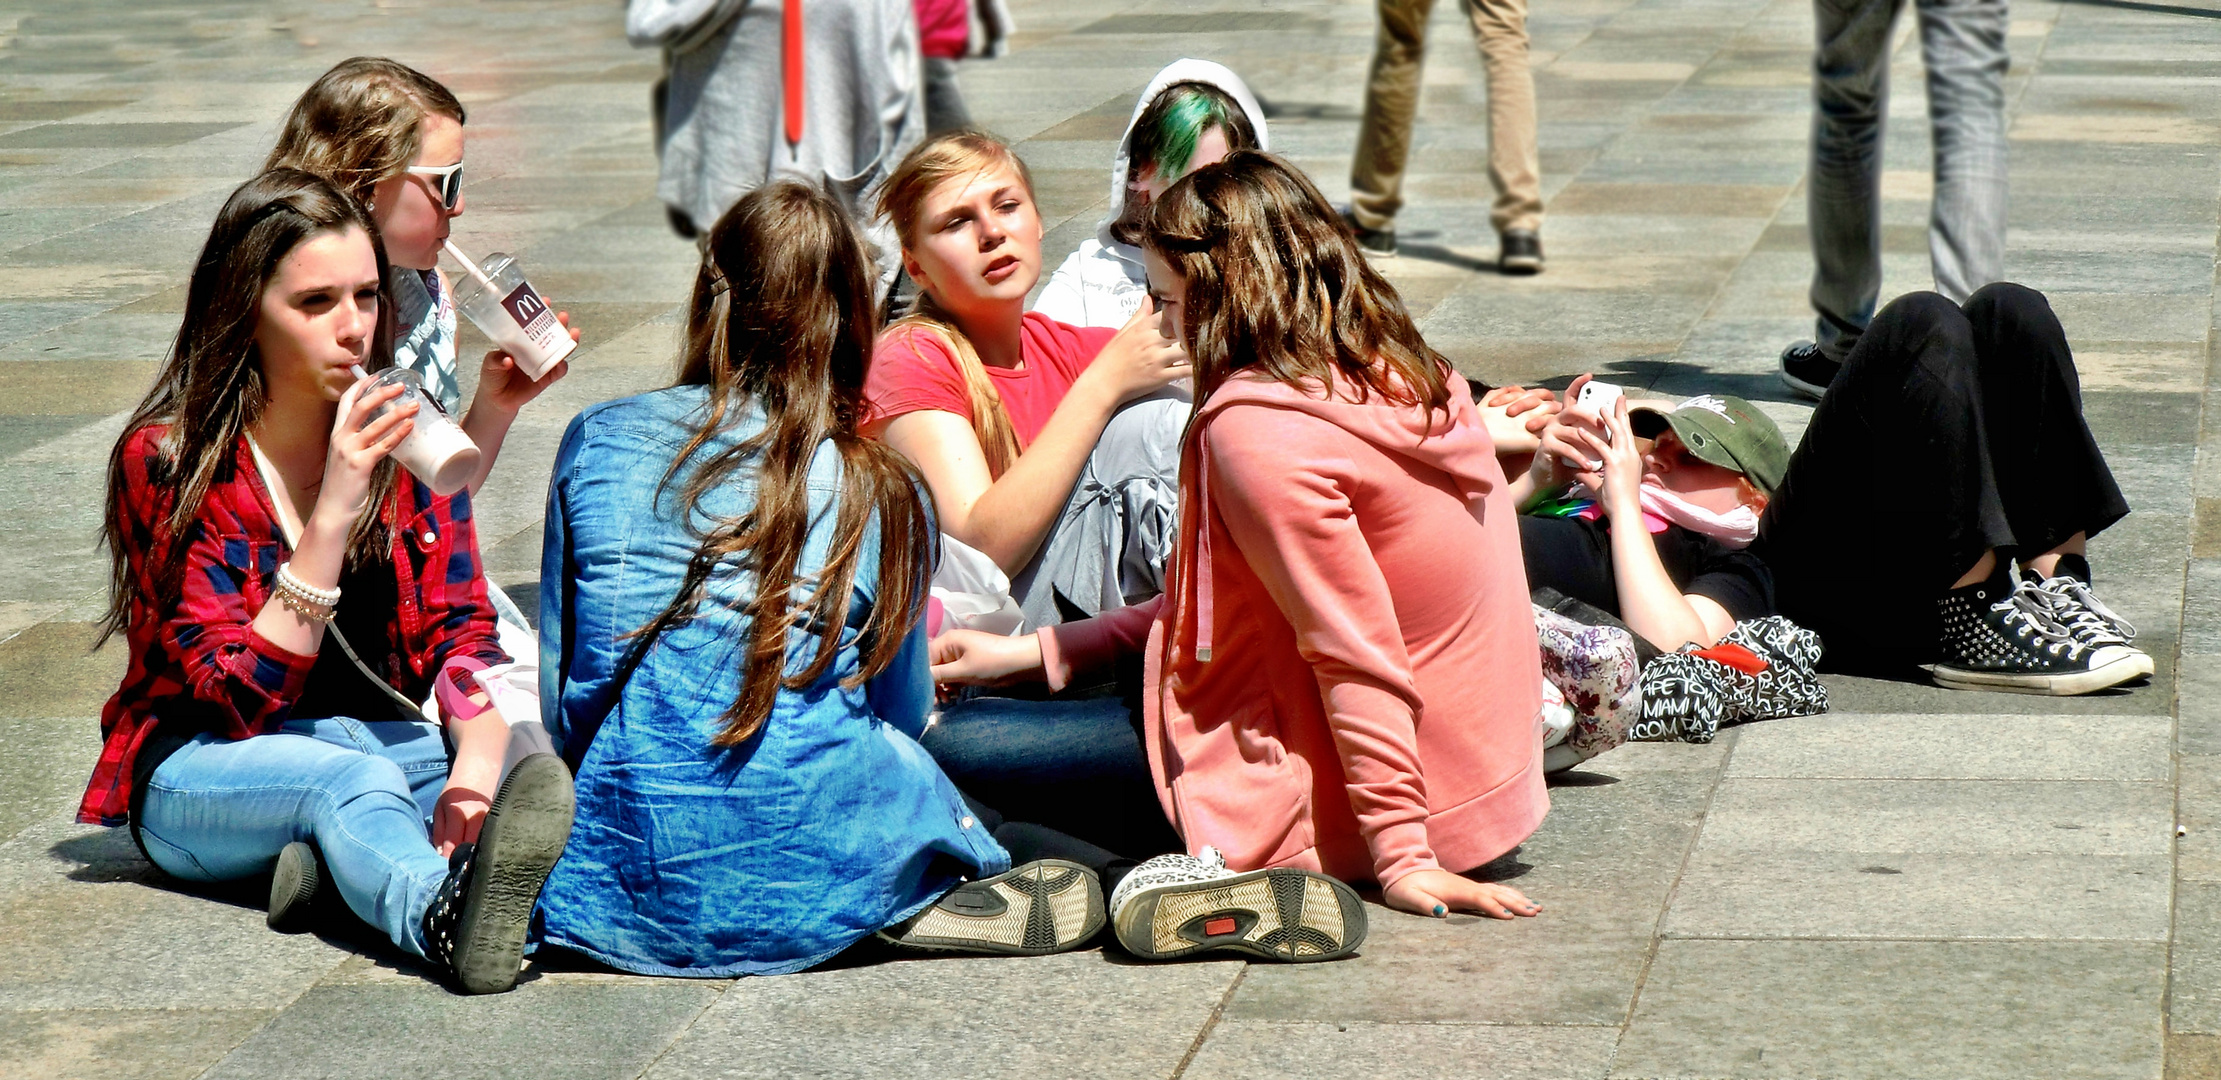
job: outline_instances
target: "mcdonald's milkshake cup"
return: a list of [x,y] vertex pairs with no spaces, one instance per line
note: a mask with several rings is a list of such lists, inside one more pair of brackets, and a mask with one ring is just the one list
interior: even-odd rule
[[[478,471],[482,454],[477,446],[422,388],[421,379],[412,371],[396,367],[379,371],[362,393],[367,394],[387,385],[400,385],[405,393],[379,408],[373,417],[413,400],[419,405],[411,433],[393,450],[391,456],[437,495],[450,495],[464,486]],[[356,367],[359,378],[363,369]]]
[[466,268],[466,275],[455,283],[455,301],[458,307],[497,347],[509,353],[527,376],[536,381],[577,347],[555,313],[525,277],[518,263],[509,255],[498,252],[488,255],[482,263],[472,261],[449,241],[445,250]]

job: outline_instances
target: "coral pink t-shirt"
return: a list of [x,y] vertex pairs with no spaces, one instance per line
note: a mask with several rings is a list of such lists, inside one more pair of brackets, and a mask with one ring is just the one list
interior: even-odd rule
[[963,56],[969,41],[970,0],[914,0],[914,7],[920,30],[920,52],[928,58],[957,59]]
[[[1076,380],[1115,333],[1113,328],[1075,327],[1029,311],[1022,319],[1020,368],[986,367],[1015,433],[1021,451],[1030,445]],[[879,338],[864,387],[867,409],[864,426],[867,432],[906,413],[935,409],[973,420],[962,373],[955,356],[935,335],[904,329]]]

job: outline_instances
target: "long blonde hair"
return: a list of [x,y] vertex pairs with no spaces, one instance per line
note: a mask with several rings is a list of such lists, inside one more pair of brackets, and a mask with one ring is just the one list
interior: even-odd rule
[[[1034,190],[1028,168],[1009,146],[992,136],[978,131],[956,131],[931,138],[908,154],[881,188],[877,211],[893,223],[906,250],[916,237],[928,195],[942,184],[1004,167],[1017,175],[1031,199]],[[955,356],[966,391],[972,427],[979,441],[992,477],[999,477],[1020,455],[1015,429],[979,354],[952,319],[922,290],[912,310],[880,334],[882,344],[901,336],[924,335],[940,343]]]
[[342,61],[319,77],[291,107],[264,169],[297,168],[323,176],[368,207],[377,183],[402,174],[415,160],[420,150],[422,123],[428,115],[439,114],[464,124],[466,110],[448,88],[413,68],[390,59],[358,56]]

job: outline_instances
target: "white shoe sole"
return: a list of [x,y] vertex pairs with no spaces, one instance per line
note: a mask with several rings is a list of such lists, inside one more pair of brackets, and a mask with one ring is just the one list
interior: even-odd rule
[[879,937],[900,946],[921,950],[1022,956],[1043,955],[1070,950],[1097,935],[1106,920],[1104,900],[1096,874],[1077,863],[1050,859],[1027,863],[1003,874],[958,886],[930,907],[902,923],[880,931]]
[[1940,685],[1951,689],[1987,691],[2049,696],[2076,696],[2107,689],[2138,678],[2155,674],[2153,658],[2137,649],[2132,651],[2106,664],[2083,671],[2052,675],[1968,670],[1938,663],[1930,669],[1932,677]]
[[1127,951],[1142,959],[1168,959],[1209,951],[1230,951],[1272,961],[1311,962],[1338,959],[1352,953],[1366,937],[1367,917],[1361,900],[1347,884],[1323,875],[1285,868],[1249,872],[1202,882],[1184,882],[1145,889],[1124,900],[1115,918],[1117,940]]

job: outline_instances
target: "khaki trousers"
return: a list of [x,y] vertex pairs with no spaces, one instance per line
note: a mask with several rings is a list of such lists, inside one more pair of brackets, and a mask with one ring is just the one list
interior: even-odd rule
[[[1371,229],[1389,226],[1403,202],[1401,190],[1419,98],[1427,21],[1435,0],[1378,0],[1379,28],[1352,177],[1352,210],[1359,223]],[[1497,195],[1490,219],[1499,232],[1512,229],[1539,230],[1542,215],[1533,82],[1528,62],[1527,0],[1460,0],[1467,10],[1486,70],[1490,138],[1489,175]]]

